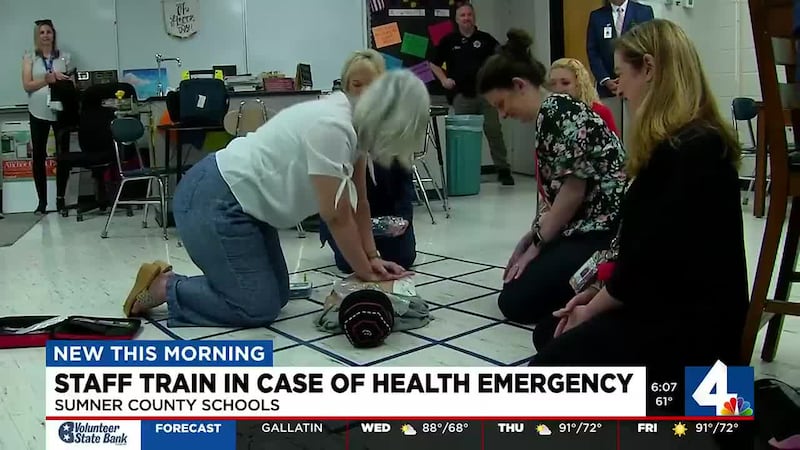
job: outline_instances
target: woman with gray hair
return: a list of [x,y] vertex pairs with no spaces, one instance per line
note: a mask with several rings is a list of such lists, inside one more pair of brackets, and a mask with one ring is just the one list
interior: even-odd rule
[[407,275],[405,268],[381,258],[375,247],[366,192],[367,175],[373,171],[373,163],[386,167],[396,162],[408,167],[412,165],[413,153],[424,140],[429,114],[430,99],[425,85],[408,70],[387,73],[374,82],[357,99],[339,91],[323,99],[297,104],[283,110],[256,131],[235,139],[224,149],[205,158],[188,172],[176,189],[173,208],[176,226],[190,257],[204,274],[199,276],[176,275],[166,263],[158,261],[141,265],[123,311],[129,316],[142,315],[155,306],[167,303],[169,310],[169,326],[216,326],[257,327],[271,324],[289,300],[289,277],[277,230],[292,227],[304,218],[319,213],[357,276],[368,281],[393,280]]

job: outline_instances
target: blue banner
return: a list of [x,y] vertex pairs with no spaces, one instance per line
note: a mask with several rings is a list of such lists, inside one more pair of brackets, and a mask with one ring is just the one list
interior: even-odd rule
[[148,450],[204,449],[225,450],[236,450],[236,421],[188,421],[172,420],[170,421],[141,421],[141,448]]
[[271,367],[273,363],[273,341],[165,341],[49,341],[46,346],[46,367],[112,367],[116,366],[135,367]]

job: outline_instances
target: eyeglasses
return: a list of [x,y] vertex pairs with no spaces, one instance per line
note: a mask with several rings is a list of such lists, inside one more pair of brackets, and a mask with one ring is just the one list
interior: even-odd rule
[[40,19],[42,20],[37,20],[33,23],[38,26],[47,25],[51,27],[53,27],[53,23],[51,19]]

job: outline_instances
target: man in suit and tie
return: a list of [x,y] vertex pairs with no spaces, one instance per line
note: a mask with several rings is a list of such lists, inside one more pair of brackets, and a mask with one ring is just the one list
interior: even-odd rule
[[613,40],[636,25],[654,19],[654,13],[651,6],[642,4],[632,0],[609,0],[605,6],[593,11],[590,15],[587,33],[587,51],[591,70],[598,84],[598,92],[601,98],[613,97],[617,95],[618,83],[614,68],[614,61]]
[[626,113],[622,99],[617,97],[618,83],[614,65],[614,54],[613,43],[615,39],[638,24],[654,19],[654,14],[651,6],[642,4],[632,0],[608,0],[605,6],[595,10],[590,14],[587,32],[587,52],[591,71],[597,83],[597,89],[602,102],[611,110],[615,121],[619,126],[623,142],[627,135],[625,123]]

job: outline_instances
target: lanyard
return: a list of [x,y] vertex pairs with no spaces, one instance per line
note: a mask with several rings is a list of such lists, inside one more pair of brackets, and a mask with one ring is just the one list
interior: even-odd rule
[[47,58],[42,57],[43,62],[47,72],[52,74],[53,70],[53,62],[54,60],[51,54],[51,57]]

